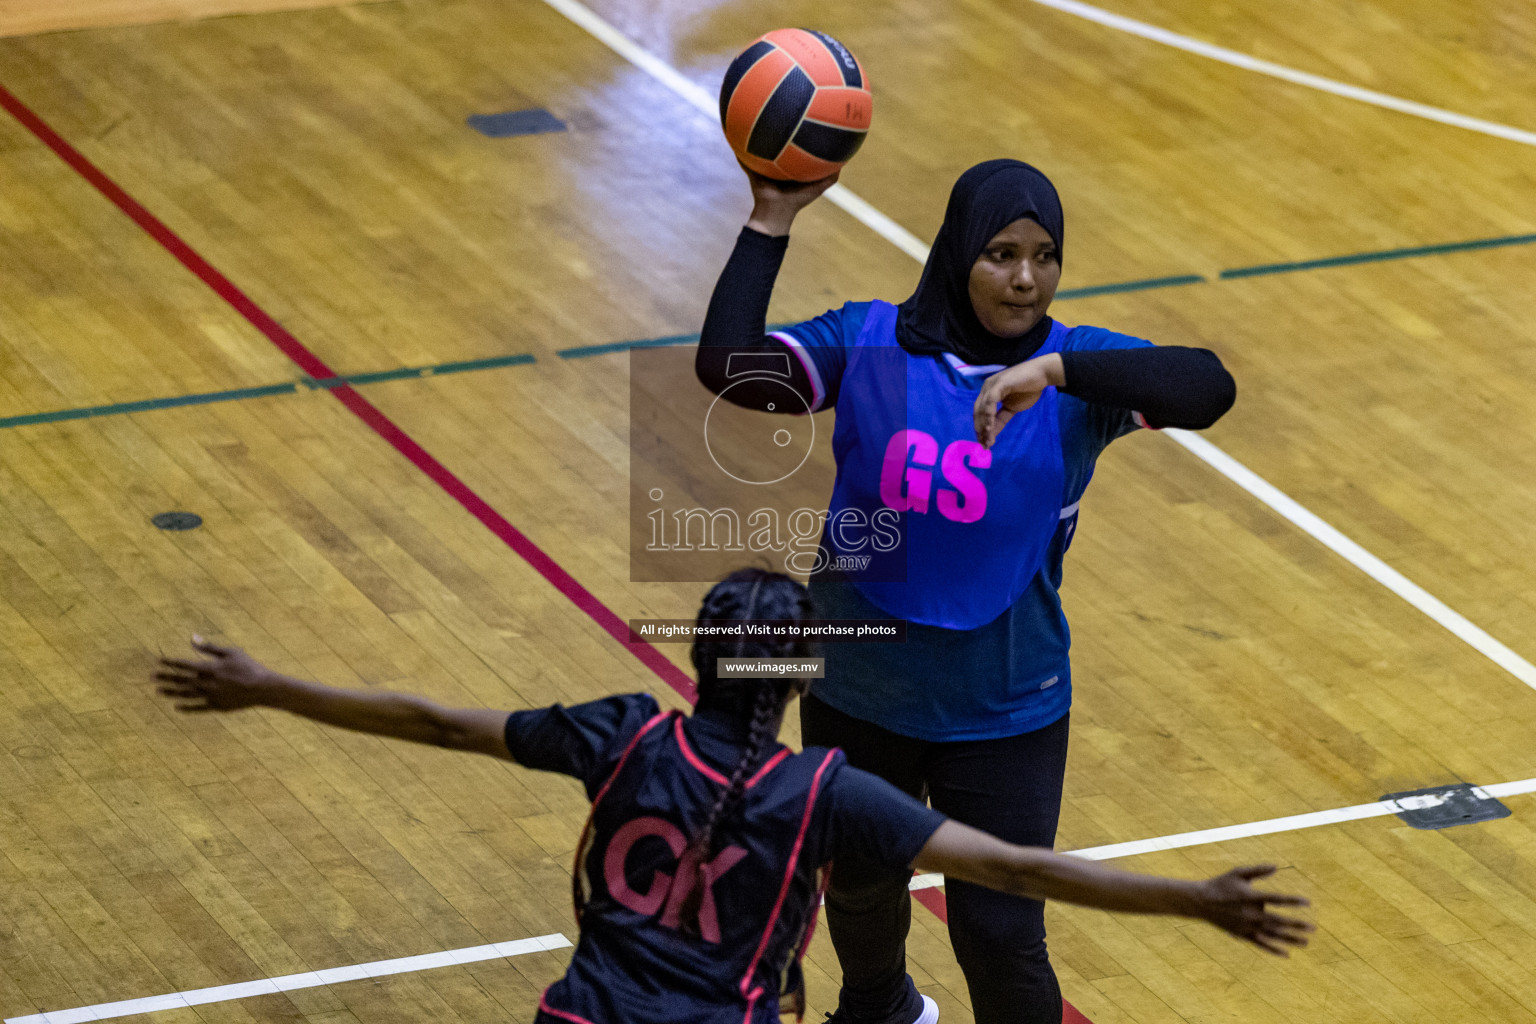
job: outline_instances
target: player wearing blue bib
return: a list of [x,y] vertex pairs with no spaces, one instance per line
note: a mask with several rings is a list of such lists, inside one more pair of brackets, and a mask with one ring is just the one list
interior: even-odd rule
[[[1018,844],[1052,846],[1060,807],[1072,689],[1068,628],[1058,594],[1063,561],[1096,460],[1110,442],[1142,426],[1206,427],[1235,400],[1234,384],[1213,352],[1160,345],[1095,327],[1068,327],[1046,315],[1060,278],[1064,226],[1059,197],[1043,173],[1018,161],[996,160],[973,167],[959,178],[917,289],[905,303],[857,302],[765,335],[766,310],[794,216],[833,181],[791,187],[753,176],[754,210],[714,291],[696,359],[701,382],[739,404],[766,410],[783,385],[731,380],[729,360],[735,352],[789,351],[792,385],[812,411],[836,409],[833,445],[838,470],[820,546],[829,569],[812,575],[810,587],[821,613],[832,619],[906,619],[906,644],[837,644],[801,708],[805,742],[844,747],[851,761],[955,818]],[[1061,994],[1046,952],[1042,904],[962,884],[950,887],[950,934],[969,986],[978,1024],[1055,1024],[1061,1017]],[[829,927],[845,974],[839,1020],[857,1024],[909,1024],[922,1011],[904,964],[910,906],[901,872],[843,862],[827,896]],[[901,543],[879,551],[862,525],[895,521]]]
[[[450,708],[402,694],[337,689],[278,675],[239,651],[193,639],[200,659],[165,659],[160,690],[186,712],[270,706],[348,729],[491,755],[581,780],[593,805],[578,845],[573,879],[580,936],[567,973],[542,995],[535,1019],[540,1024],[761,1024],[777,1021],[783,995],[798,1014],[804,1007],[800,960],[811,937],[825,868],[835,859],[850,858],[907,872],[915,865],[1009,891],[1131,912],[1179,914],[1201,918],[1274,953],[1305,943],[1309,924],[1271,912],[1266,904],[1302,905],[1302,898],[1255,891],[1249,881],[1274,871],[1269,867],[1243,868],[1198,883],[1134,875],[1045,851],[1014,847],[951,821],[868,773],[848,767],[840,751],[814,747],[795,755],[776,740],[787,701],[804,686],[801,679],[719,679],[719,657],[780,657],[808,653],[794,643],[754,641],[695,643],[700,702],[693,716],[661,711],[653,697],[635,693],[581,705],[512,713]],[[696,621],[705,626],[725,626],[744,620],[796,623],[812,617],[809,596],[793,579],[757,570],[741,570],[710,590]]]

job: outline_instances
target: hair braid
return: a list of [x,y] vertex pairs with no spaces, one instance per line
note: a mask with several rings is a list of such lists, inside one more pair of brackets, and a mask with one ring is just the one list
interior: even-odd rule
[[[778,722],[796,685],[792,680],[768,679],[729,683],[732,690],[754,689],[749,729],[739,759],[728,781],[679,861],[676,878],[687,890],[679,908],[681,928],[697,934],[698,917],[705,891],[701,869],[714,855],[719,830],[734,818],[744,800],[747,783],[776,737]],[[731,574],[708,593],[698,615],[699,623],[750,620],[760,611],[764,619],[799,622],[812,618],[812,606],[805,588],[787,576],[750,568]],[[723,685],[716,675],[716,661],[722,656],[741,657],[749,646],[756,657],[809,653],[809,648],[802,643],[780,640],[759,640],[748,642],[743,637],[730,646],[716,642],[695,643],[691,656],[700,677],[701,698],[715,695]]]
[[728,784],[717,798],[707,818],[681,859],[678,871],[679,877],[687,870],[688,891],[680,907],[681,925],[685,930],[696,931],[705,886],[698,870],[714,856],[718,827],[732,818],[743,800],[748,779],[761,762],[765,750],[777,735],[777,722],[789,697],[789,684],[765,679],[757,690],[748,737]]

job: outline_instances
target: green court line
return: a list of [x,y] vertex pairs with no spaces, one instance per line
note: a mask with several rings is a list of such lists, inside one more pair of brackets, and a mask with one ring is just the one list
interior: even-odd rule
[[[360,385],[529,364],[536,361],[536,356],[527,353],[320,379],[309,378],[296,382],[0,418],[0,429],[295,393],[301,388],[330,390],[344,385]],[[1313,260],[1261,265],[1220,271],[1219,278],[1225,280],[1520,245],[1536,244],[1536,234],[1527,234],[1376,251]],[[1060,290],[1055,298],[1065,300],[1205,283],[1208,279],[1199,275],[1179,275]],[[564,349],[555,353],[563,359],[575,359],[637,349],[679,346],[697,343],[697,332],[662,337]],[[768,331],[785,329],[792,324],[768,325]]]
[[282,384],[113,404],[0,418],[0,428],[6,428],[155,410],[293,393],[300,386],[295,383]]
[[1262,265],[1220,271],[1220,279],[1231,279],[1332,267],[1445,254],[1459,252],[1536,243],[1536,233],[1414,247],[1375,251],[1336,257],[1294,262]]
[[[558,356],[568,359],[582,358],[641,348],[669,347],[697,343],[700,335],[696,333],[676,335],[656,338],[571,348],[557,351]],[[795,325],[792,323],[766,325],[765,331],[771,332],[785,329]]]
[[427,368],[400,368],[400,369],[326,378],[305,378],[303,383],[312,389],[332,389],[347,385],[357,385],[375,383],[405,378],[419,377],[427,374]]
[[423,375],[437,375],[529,364],[536,361],[532,354],[520,354],[492,358],[439,364],[429,368]]
[[668,347],[696,343],[699,339],[698,333],[692,333],[648,339],[570,348],[557,351],[556,355],[566,359],[582,358],[639,348]]
[[158,410],[296,393],[302,388],[328,390],[347,385],[364,385],[399,379],[417,378],[536,362],[534,354],[522,354],[318,379],[305,377],[302,381],[246,388],[62,410],[0,418],[0,429]]
[[1147,279],[1062,290],[1057,292],[1055,298],[1064,300],[1110,294],[1164,288],[1205,282],[1206,278],[1199,275],[1180,275],[1175,276]]

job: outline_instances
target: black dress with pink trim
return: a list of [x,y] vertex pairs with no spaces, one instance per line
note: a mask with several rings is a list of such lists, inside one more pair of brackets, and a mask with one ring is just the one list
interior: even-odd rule
[[537,1019],[548,1024],[662,1024],[685,1020],[705,1024],[766,1024],[777,1021],[782,996],[788,1009],[803,1009],[800,960],[812,936],[826,870],[833,859],[846,857],[907,868],[944,817],[876,778],[848,767],[839,751],[816,747],[799,754],[777,745],[750,779],[739,813],[717,831],[716,854],[699,868],[705,882],[697,935],[679,929],[679,909],[687,886],[678,884],[679,857],[710,810],[740,752],[744,726],[723,715],[662,713],[648,695],[629,695],[577,706],[515,713],[507,724],[508,747],[520,764],[575,776],[584,782],[594,807],[578,847],[574,876],[581,934],[568,973],[543,994]]

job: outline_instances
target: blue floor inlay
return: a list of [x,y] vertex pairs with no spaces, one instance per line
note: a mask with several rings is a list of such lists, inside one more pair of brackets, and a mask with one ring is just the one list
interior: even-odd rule
[[489,137],[496,138],[565,131],[568,127],[566,123],[542,107],[494,114],[472,115],[466,119],[469,126]]

